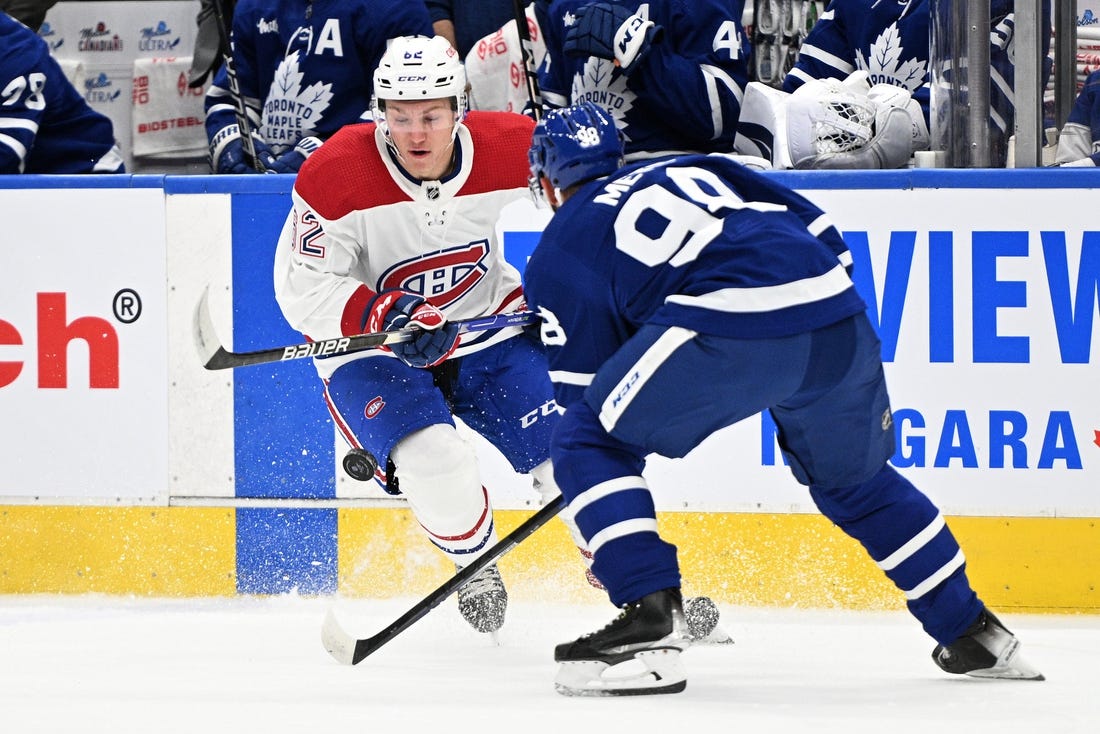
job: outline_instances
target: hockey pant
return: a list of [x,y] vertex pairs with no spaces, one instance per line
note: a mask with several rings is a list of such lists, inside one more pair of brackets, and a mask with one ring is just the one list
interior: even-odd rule
[[608,589],[612,602],[620,606],[656,590],[681,584],[675,548],[658,537],[653,499],[642,475],[646,454],[682,457],[713,432],[769,409],[779,430],[779,443],[795,477],[808,487],[821,512],[862,545],[890,579],[905,593],[908,607],[932,638],[949,645],[977,617],[983,606],[967,581],[962,551],[932,502],[886,463],[896,446],[878,339],[863,313],[829,326],[792,337],[744,340],[702,335],[680,327],[646,325],[598,370],[582,401],[570,406],[554,434],[551,449],[556,479],[594,556],[593,570]]
[[[459,566],[465,566],[496,542],[491,499],[481,482],[475,448],[455,431],[455,415],[497,448],[517,473],[529,473],[544,502],[559,494],[548,461],[550,435],[560,416],[555,404],[542,344],[523,334],[430,370],[416,369],[384,355],[355,360],[339,367],[325,383],[325,399],[338,429],[350,445],[368,450],[385,470],[376,477],[382,485],[401,492],[431,541]],[[562,515],[574,538],[583,541],[565,510]]]

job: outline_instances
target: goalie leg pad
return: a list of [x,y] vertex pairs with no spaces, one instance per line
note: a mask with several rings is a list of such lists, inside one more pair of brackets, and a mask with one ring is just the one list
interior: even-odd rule
[[686,687],[686,672],[680,660],[680,650],[674,647],[640,651],[627,660],[613,665],[603,661],[589,660],[562,662],[555,680],[555,691],[566,696],[591,696],[595,697],[668,694],[683,692]]

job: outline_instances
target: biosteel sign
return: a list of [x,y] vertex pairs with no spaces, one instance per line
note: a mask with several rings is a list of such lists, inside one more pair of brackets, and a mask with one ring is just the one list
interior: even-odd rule
[[167,362],[165,296],[165,234],[163,193],[158,189],[0,189],[0,211],[19,211],[19,217],[8,217],[0,261],[0,466],[0,501],[81,502],[153,501],[167,493]]

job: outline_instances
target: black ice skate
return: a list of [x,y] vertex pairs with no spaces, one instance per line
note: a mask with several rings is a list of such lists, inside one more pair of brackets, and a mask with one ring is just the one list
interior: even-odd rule
[[635,602],[625,605],[619,616],[602,629],[555,647],[555,661],[562,663],[555,681],[556,690],[564,695],[587,696],[635,695],[677,693],[686,688],[686,674],[679,661],[679,655],[691,642],[684,615],[680,590],[673,588],[652,593]]
[[978,618],[957,641],[948,646],[937,645],[932,654],[933,660],[944,671],[955,674],[966,674],[972,677],[1045,681],[1044,676],[1024,660],[1019,654],[1020,642],[999,620],[991,611],[984,610]]
[[493,633],[500,629],[504,622],[508,598],[504,584],[496,565],[489,565],[458,590],[458,602],[459,610],[464,619],[476,630],[483,633]]

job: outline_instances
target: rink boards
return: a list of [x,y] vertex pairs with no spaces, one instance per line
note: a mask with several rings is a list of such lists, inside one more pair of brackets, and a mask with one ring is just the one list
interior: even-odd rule
[[[76,178],[0,177],[0,209],[6,216],[0,301],[0,592],[180,594],[333,593],[385,596],[429,590],[448,573],[401,503],[339,470],[344,448],[334,437],[309,360],[220,372],[202,370],[191,342],[192,309],[205,285],[222,341],[238,352],[300,342],[275,305],[270,274],[274,243],[289,206],[290,177],[122,177]],[[1100,176],[1096,171],[924,171],[775,174],[829,210],[853,250],[858,285],[881,336],[900,439],[893,463],[939,503],[963,544],[976,585],[987,600],[1004,608],[1096,610],[1100,564],[1100,391],[1097,386],[1100,237],[1092,214]],[[680,546],[686,586],[732,602],[816,606],[899,606],[901,599],[857,546],[821,519],[782,463],[770,421],[764,415],[719,433],[683,461],[652,460],[646,472],[661,511],[662,531]],[[554,522],[503,560],[513,593],[568,599],[590,596],[560,525]],[[503,533],[534,510],[534,491],[473,436]],[[509,259],[521,269],[547,215],[523,202],[500,225]]]

